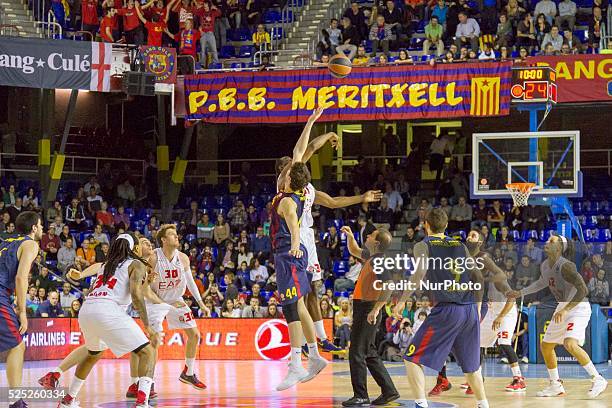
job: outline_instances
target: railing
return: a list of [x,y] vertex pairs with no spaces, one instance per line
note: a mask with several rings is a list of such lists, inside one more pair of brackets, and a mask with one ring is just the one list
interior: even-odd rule
[[18,26],[29,26],[35,28],[40,29],[39,37],[44,38],[52,38],[59,39],[63,38],[63,30],[60,24],[56,20],[52,12],[49,10],[47,17],[47,21],[25,20],[16,19],[8,16],[4,10],[5,9],[0,8],[0,35],[5,36],[20,36],[21,32]]
[[329,28],[329,25],[332,18],[336,18],[341,22],[341,16],[344,10],[350,6],[351,0],[339,0],[337,4],[333,4],[327,9],[326,16],[319,24],[316,31],[316,36],[313,37],[309,43],[309,50],[312,49],[314,53],[317,43],[322,40],[321,30]]

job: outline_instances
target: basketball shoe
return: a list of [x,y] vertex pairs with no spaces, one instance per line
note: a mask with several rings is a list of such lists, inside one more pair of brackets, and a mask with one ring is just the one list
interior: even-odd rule
[[[135,399],[137,398],[138,388],[138,383],[134,383],[129,386],[129,387],[126,393],[126,398],[129,399]],[[158,395],[157,394],[154,390],[154,383],[153,383],[150,390],[149,399],[156,399]]]
[[38,383],[44,388],[48,390],[53,389],[54,389],[58,386],[60,377],[60,373],[56,372],[48,372],[47,374],[38,380]]
[[289,369],[286,376],[280,384],[276,388],[277,391],[282,391],[294,386],[298,383],[301,382],[309,376],[309,372],[300,365],[295,367],[289,362]]
[[199,390],[203,390],[207,388],[205,384],[197,378],[197,377],[195,373],[191,375],[187,375],[187,366],[185,366],[179,378],[180,381],[186,384],[188,384],[192,385],[195,389]]
[[537,392],[536,395],[539,397],[552,397],[564,395],[565,391],[561,380],[550,380],[549,386],[542,390]]
[[436,384],[429,393],[428,395],[431,396],[437,396],[441,394],[442,392],[450,390],[452,386],[448,379],[439,375],[438,375]]
[[308,382],[318,375],[328,364],[326,360],[322,358],[309,358],[308,363],[308,376],[301,380],[302,383]]
[[343,352],[343,349],[342,349],[335,345],[327,339],[321,341],[320,340],[318,344],[322,351],[327,352],[334,354]]
[[607,387],[608,383],[606,379],[605,379],[600,375],[599,375],[592,380],[592,386],[588,393],[588,397],[591,398],[595,398],[605,391]]
[[527,388],[523,377],[519,377],[515,376],[510,384],[505,387],[505,390],[509,392],[522,392],[526,391]]
[[76,399],[69,395],[67,395],[62,398],[58,405],[58,408],[80,408],[79,402]]

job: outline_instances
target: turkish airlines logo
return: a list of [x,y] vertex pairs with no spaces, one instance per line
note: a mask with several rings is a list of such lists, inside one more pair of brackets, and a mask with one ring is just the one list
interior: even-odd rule
[[289,337],[289,332],[287,323],[283,320],[277,319],[273,319],[262,323],[255,333],[255,347],[260,356],[266,360],[280,360],[287,359],[291,352],[291,347]]

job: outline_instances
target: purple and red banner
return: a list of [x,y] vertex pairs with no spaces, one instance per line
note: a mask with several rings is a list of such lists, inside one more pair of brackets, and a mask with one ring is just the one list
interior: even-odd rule
[[556,80],[558,91],[558,103],[565,103],[605,101],[612,101],[612,55],[598,54],[582,54],[566,56],[537,56],[527,60],[528,65],[547,65],[556,70]]
[[327,69],[254,72],[254,71],[192,75],[185,77],[185,102],[188,120],[201,120],[212,123],[279,123],[304,122],[316,107],[322,106],[326,108],[321,120],[326,121],[452,118],[471,116],[498,116],[510,114],[511,63],[506,62],[479,63],[355,68],[348,77],[341,79],[333,78]]

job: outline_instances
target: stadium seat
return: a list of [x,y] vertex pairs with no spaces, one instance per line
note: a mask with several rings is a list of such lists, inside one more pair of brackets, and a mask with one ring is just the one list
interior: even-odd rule
[[391,57],[389,57],[389,62],[393,62],[397,61],[397,58],[399,57],[393,56]]
[[235,49],[234,47],[230,45],[227,45],[222,47],[219,54],[220,58],[231,58],[235,56]]
[[349,270],[347,261],[334,261],[333,268],[333,272],[335,276],[341,276],[345,274]]
[[211,63],[209,67],[207,68],[212,69],[222,69],[223,67],[224,66],[220,63]]
[[241,46],[239,52],[239,57],[242,58],[246,58],[250,57],[254,54],[255,50],[256,49],[252,46],[248,45],[243,45],[245,46]]
[[282,27],[272,27],[271,32],[271,38],[277,40],[284,38],[284,35]]
[[282,14],[282,19],[281,21],[285,23],[290,23],[294,21],[293,11],[287,10]]
[[264,14],[263,19],[263,23],[265,24],[269,24],[276,23],[281,21],[281,15],[278,11],[274,10],[267,10]]
[[542,242],[546,242],[555,231],[556,230],[547,229],[549,230],[545,230],[541,231],[540,236],[540,241]]

